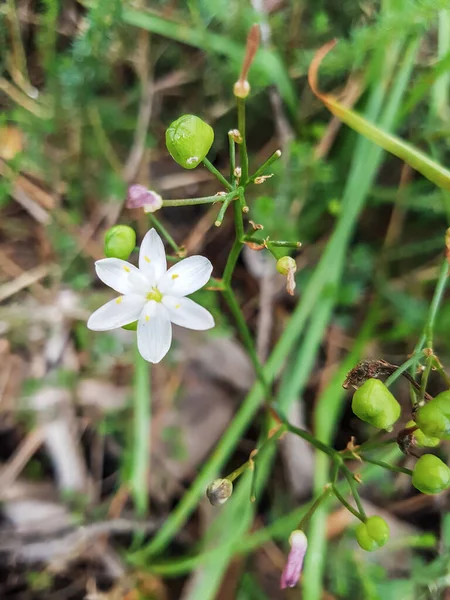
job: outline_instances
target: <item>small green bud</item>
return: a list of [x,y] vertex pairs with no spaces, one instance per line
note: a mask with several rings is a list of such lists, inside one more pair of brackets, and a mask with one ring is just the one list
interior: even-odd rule
[[367,551],[373,551],[384,545],[389,540],[389,527],[385,520],[378,516],[373,516],[368,518],[366,522],[358,524],[355,532],[357,541],[361,548]]
[[288,256],[284,256],[277,260],[276,267],[277,271],[282,275],[287,276],[290,271],[295,273],[297,268],[296,261],[292,257]]
[[104,242],[104,252],[106,257],[111,258],[118,258],[123,260],[127,260],[134,249],[136,245],[136,236],[135,232],[131,227],[124,225],[115,225],[106,232]]
[[369,379],[354,393],[352,401],[352,410],[357,417],[379,429],[391,430],[393,425],[398,419],[401,413],[401,409],[400,405],[384,384],[376,378]]
[[206,494],[212,506],[218,506],[223,504],[231,497],[233,490],[233,484],[229,479],[225,478],[220,478],[213,481],[208,487],[206,491]]
[[415,416],[416,423],[427,436],[442,438],[446,434],[450,433],[450,391],[445,391],[434,398],[418,409]]
[[[431,436],[427,436],[420,428],[411,433],[415,441],[415,445],[419,447],[435,447],[439,445],[441,439]],[[406,428],[411,428],[417,425],[414,421],[410,421],[406,424]]]
[[413,470],[412,481],[413,486],[424,494],[436,494],[450,487],[450,470],[444,462],[437,457],[431,454],[425,454],[418,459]]
[[173,159],[184,168],[188,169],[192,169],[198,166],[206,156],[210,149],[214,140],[214,131],[207,123],[198,117],[193,115],[183,115],[175,121],[171,123],[166,132],[166,146]]

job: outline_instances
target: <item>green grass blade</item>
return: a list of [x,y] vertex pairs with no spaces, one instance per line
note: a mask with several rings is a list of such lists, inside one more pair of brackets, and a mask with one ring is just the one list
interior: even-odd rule
[[[440,164],[407,142],[388,132],[385,127],[375,125],[354,111],[342,105],[330,95],[322,94],[317,89],[316,80],[317,70],[321,60],[329,50],[331,45],[326,46],[316,56],[311,66],[310,73],[310,84],[315,93],[324,103],[331,112],[350,127],[371,141],[402,160],[438,186],[450,191],[450,171]],[[404,62],[409,62],[407,55]]]
[[[322,584],[326,546],[326,535],[325,526],[327,509],[326,505],[321,505],[310,522],[309,535],[310,540],[308,552],[305,562],[304,590],[304,600],[319,600],[322,593]],[[352,203],[357,202],[361,203],[367,195],[373,182],[382,158],[382,151],[380,147],[374,146],[362,139],[355,153],[355,161],[346,191],[343,206],[348,206]],[[394,84],[381,120],[384,128],[390,129],[393,125],[401,106],[401,102],[406,90],[418,48],[418,42],[414,41],[408,45],[404,60],[400,70],[394,80]],[[320,398],[315,413],[315,434],[323,441],[329,443],[333,432],[335,420],[333,412],[338,410],[338,404],[344,396],[330,386]],[[329,478],[329,459],[316,451],[315,488],[315,494],[320,493]],[[373,93],[378,106],[383,93],[384,85],[380,82]]]
[[[236,63],[236,72],[239,72],[245,49],[244,45],[235,42],[224,35],[198,28],[168,19],[151,12],[124,6],[122,13],[122,18],[125,23],[203,50],[226,56]],[[282,97],[292,112],[296,112],[296,96],[289,76],[283,62],[273,50],[260,49],[255,58],[252,69],[258,71],[264,78],[266,85],[276,84]]]

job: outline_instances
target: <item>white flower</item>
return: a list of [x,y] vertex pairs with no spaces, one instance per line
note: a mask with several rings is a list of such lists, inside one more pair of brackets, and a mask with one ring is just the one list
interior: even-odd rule
[[87,323],[88,328],[95,331],[104,331],[114,329],[138,321],[137,330],[137,340],[139,352],[145,360],[154,363],[160,362],[170,348],[172,336],[172,323],[194,330],[206,330],[214,327],[214,319],[208,311],[190,299],[185,297],[203,287],[209,280],[212,270],[211,262],[207,258],[200,256],[191,256],[179,262],[167,270],[166,256],[163,243],[154,228],[145,235],[140,248],[139,259],[139,268],[121,259],[107,258],[95,262],[95,266],[98,277],[107,285],[122,295],[105,304],[92,314]]

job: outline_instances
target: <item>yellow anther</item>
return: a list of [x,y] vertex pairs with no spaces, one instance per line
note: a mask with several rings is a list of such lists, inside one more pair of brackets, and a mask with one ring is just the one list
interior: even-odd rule
[[125,266],[123,267],[126,272],[130,272],[130,271],[129,267]]
[[179,304],[178,303],[175,307],[175,309],[179,309],[181,305]]
[[174,280],[178,278],[179,276],[179,274],[176,274],[176,273],[172,275],[172,279]]
[[151,318],[147,315],[146,314],[145,320],[148,322],[150,319]]
[[151,261],[149,257],[148,256],[144,256],[144,260],[148,263],[152,262]]
[[116,300],[116,304],[120,304],[121,303],[123,298],[122,297],[118,297]]

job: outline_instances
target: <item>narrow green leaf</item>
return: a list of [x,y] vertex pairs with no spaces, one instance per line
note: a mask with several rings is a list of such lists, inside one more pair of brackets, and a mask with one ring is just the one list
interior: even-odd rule
[[334,40],[320,49],[311,64],[309,75],[309,80],[312,90],[333,114],[350,127],[374,143],[401,159],[439,187],[450,190],[450,171],[407,142],[375,125],[354,111],[342,105],[331,95],[322,94],[319,90],[317,84],[317,72],[322,60],[335,44]]
[[[235,42],[224,35],[194,28],[192,26],[177,22],[147,11],[126,7],[122,10],[122,18],[125,23],[203,50],[223,55],[236,62],[236,74],[240,69],[240,64],[244,56],[245,49],[244,45]],[[290,79],[283,62],[275,52],[260,48],[255,58],[252,69],[258,71],[263,75],[266,85],[276,84],[284,100],[292,112],[296,112],[296,102],[295,93]]]

